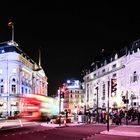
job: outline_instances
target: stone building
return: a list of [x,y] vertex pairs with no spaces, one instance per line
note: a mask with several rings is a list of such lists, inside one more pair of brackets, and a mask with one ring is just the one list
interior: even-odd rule
[[[88,110],[88,108],[92,108],[94,109],[98,108],[106,110],[108,107],[108,100],[109,102],[109,108],[113,109],[114,108],[119,109],[121,108],[128,109],[132,107],[137,108],[140,103],[140,69],[139,71],[140,65],[140,40],[135,40],[137,41],[132,42],[129,46],[124,48],[117,52],[107,57],[102,58],[98,61],[96,61],[91,64],[90,71],[86,73],[84,77],[83,76],[84,81],[85,93],[85,105]],[[113,84],[115,84],[114,90],[113,88]]]
[[8,42],[4,42],[0,43],[0,111],[4,116],[7,115],[9,116],[14,115],[15,111],[21,111],[19,110],[18,99],[20,95],[32,93],[37,94],[42,94],[47,96],[47,89],[48,84],[47,82],[47,78],[44,71],[41,67],[41,66],[36,64],[28,55],[21,50],[16,42],[10,41]]

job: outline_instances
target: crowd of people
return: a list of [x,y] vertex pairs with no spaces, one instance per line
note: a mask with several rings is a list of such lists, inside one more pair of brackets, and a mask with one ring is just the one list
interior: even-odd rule
[[[137,122],[140,126],[140,106],[137,108],[131,108],[127,111],[122,109],[117,110],[119,109],[111,110],[109,113],[109,122],[112,124],[121,125],[123,121],[123,125],[125,122],[126,126],[129,122],[130,123],[134,121],[138,121]],[[85,122],[90,123],[107,123],[108,119],[108,113],[104,110],[99,110],[97,114],[97,111],[89,111],[91,110],[85,112]],[[80,113],[79,114],[80,116]]]

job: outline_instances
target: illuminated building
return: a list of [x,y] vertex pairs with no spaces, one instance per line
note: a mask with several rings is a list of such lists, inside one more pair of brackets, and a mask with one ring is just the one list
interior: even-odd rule
[[20,111],[19,109],[18,100],[18,96],[22,94],[28,94],[30,93],[47,95],[47,78],[44,71],[41,67],[39,64],[39,66],[26,54],[21,50],[16,42],[10,41],[6,42],[0,43],[0,113],[3,113],[3,115],[14,115],[15,110],[16,111]]
[[66,89],[67,89],[65,94],[64,97],[63,106],[64,104],[64,110],[66,109],[70,109],[71,111],[71,113],[76,113],[77,115],[80,111],[83,112],[84,110],[84,95],[83,88],[82,90],[80,84],[79,80],[68,80],[66,84]]
[[[109,92],[109,107],[113,109],[114,108],[118,109],[122,108],[127,110],[132,107],[137,108],[140,103],[140,69],[139,71],[140,65],[140,40],[136,40],[129,45],[129,47],[121,49],[121,50],[105,58],[100,61],[92,63],[91,66],[90,71],[86,73],[84,77],[83,76],[84,81],[85,93],[85,104],[87,109],[90,108],[96,109],[97,108],[106,110],[108,106],[107,107],[108,95],[108,90]],[[108,85],[108,80],[110,83],[109,87]],[[116,82],[117,83],[112,83],[112,82]]]

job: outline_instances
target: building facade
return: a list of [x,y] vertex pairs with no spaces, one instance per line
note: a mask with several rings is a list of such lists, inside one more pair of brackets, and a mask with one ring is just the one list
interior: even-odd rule
[[67,109],[70,110],[71,113],[77,114],[81,111],[82,113],[84,110],[84,93],[82,88],[81,88],[79,80],[68,80],[66,84],[66,90],[64,95],[63,104],[63,110]]
[[16,111],[20,111],[18,102],[20,94],[21,95],[28,94],[30,93],[47,95],[47,89],[48,84],[47,82],[47,78],[43,69],[39,66],[26,54],[21,50],[20,49],[17,43],[12,41],[8,41],[10,42],[6,42],[0,43],[0,113],[2,113],[5,117],[5,115],[12,116]]
[[[111,109],[115,108],[118,109],[122,109],[122,108],[127,110],[132,107],[137,108],[140,103],[140,69],[139,71],[140,65],[140,40],[137,40],[132,43],[131,43],[129,47],[123,49],[110,56],[105,58],[98,62],[92,63],[90,71],[83,77],[84,81],[85,97],[85,103],[86,109],[92,108],[95,109],[97,108],[106,110],[108,107]],[[114,83],[111,82],[115,82],[115,89],[112,90],[113,86]],[[109,105],[108,104],[109,101]]]
[[64,107],[64,111],[65,109],[69,109],[71,113],[73,113],[77,114],[81,111],[82,113],[84,110],[84,94],[82,89],[68,89],[65,94],[63,103]]

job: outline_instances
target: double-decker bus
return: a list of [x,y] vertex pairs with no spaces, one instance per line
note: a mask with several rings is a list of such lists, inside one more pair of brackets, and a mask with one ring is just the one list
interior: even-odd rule
[[59,105],[58,100],[51,97],[41,95],[37,94],[25,94],[27,95],[20,96],[19,101],[21,116],[21,118],[29,120],[44,120],[48,121],[53,118],[57,116],[59,112]]

